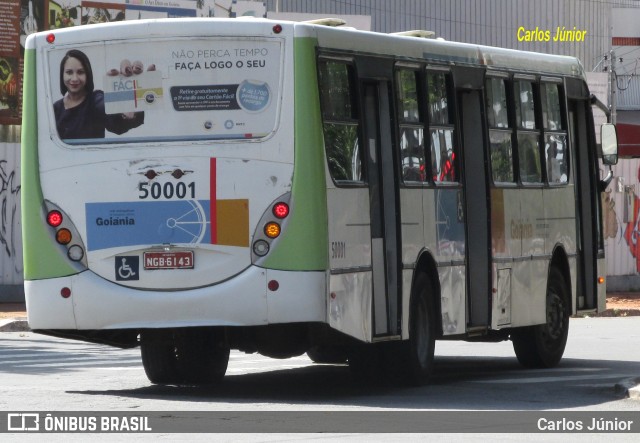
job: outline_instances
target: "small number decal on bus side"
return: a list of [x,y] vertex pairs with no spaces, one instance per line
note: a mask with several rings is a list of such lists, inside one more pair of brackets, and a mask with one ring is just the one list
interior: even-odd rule
[[331,257],[332,259],[336,259],[345,258],[346,256],[346,246],[345,242],[337,241],[339,242],[331,242]]
[[194,199],[195,197],[195,183],[193,182],[188,183],[180,182],[176,184],[172,182],[166,182],[163,184],[156,182],[153,183],[139,182],[139,199],[144,199],[151,198],[156,200],[161,198],[170,199],[174,198],[183,199],[187,198]]

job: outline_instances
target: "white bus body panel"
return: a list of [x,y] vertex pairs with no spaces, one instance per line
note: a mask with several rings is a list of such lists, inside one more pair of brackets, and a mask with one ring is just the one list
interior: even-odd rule
[[440,290],[440,311],[443,335],[453,335],[466,333],[466,273],[463,265],[465,240],[459,236],[460,232],[453,234],[455,230],[454,225],[458,225],[457,188],[447,189],[404,188],[400,190],[402,227],[402,242],[403,248],[402,259],[404,268],[403,275],[403,338],[409,338],[408,323],[411,291],[417,264],[420,254],[429,254],[436,260]]
[[438,273],[440,281],[441,293],[441,300],[440,298],[442,329],[443,335],[454,335],[466,333],[466,299],[465,295],[466,281],[466,270],[464,266],[438,266]]
[[465,264],[466,236],[464,211],[461,206],[463,202],[462,195],[463,191],[458,187],[443,186],[424,192],[423,203],[424,207],[423,212],[426,246],[429,252],[434,254],[437,265],[440,289],[440,300],[442,329],[443,335],[453,335],[465,333],[467,324],[467,276]]
[[492,252],[494,260],[493,272],[492,317],[491,325],[493,329],[541,324],[545,321],[546,291],[550,260],[555,248],[559,246],[563,248],[569,259],[570,281],[573,300],[572,304],[575,312],[576,277],[576,221],[575,206],[567,203],[575,200],[573,182],[560,187],[526,189],[496,188],[492,189]]
[[330,266],[328,320],[330,326],[341,332],[367,342],[372,341],[372,270],[369,195],[369,188],[336,188],[331,181],[330,175],[327,170],[327,181],[330,183],[327,190],[329,246],[329,260]]
[[[89,269],[108,280],[117,281],[116,270],[119,257],[140,257],[139,278],[118,282],[127,286],[148,289],[174,289],[195,288],[226,280],[241,272],[251,264],[249,242],[260,219],[271,202],[291,189],[292,164],[277,163],[255,160],[216,158],[216,172],[209,172],[209,156],[197,156],[182,158],[162,158],[161,152],[172,152],[167,148],[157,149],[158,158],[137,161],[132,166],[127,160],[114,160],[42,172],[43,193],[46,199],[59,205],[70,217],[86,245]],[[209,199],[210,179],[218,182],[216,199],[218,203],[227,202],[247,212],[248,222],[243,231],[236,233],[245,244],[241,245],[210,244],[210,211],[202,206],[212,204]],[[180,183],[194,184],[194,197],[182,200],[164,198],[139,200],[139,186],[150,182],[142,174],[149,169],[162,174],[151,182],[162,185],[177,183],[170,172],[176,170],[188,171]],[[145,270],[143,264],[143,252],[163,249],[163,244],[172,244],[176,250],[190,250],[194,252],[194,269]],[[114,214],[113,220],[127,220],[137,225],[104,225],[109,219],[110,212]],[[79,152],[64,154],[90,158],[94,153]],[[252,172],[249,178],[245,171],[249,166]],[[155,241],[149,243],[142,238],[146,236]],[[176,235],[184,241],[175,242]]]
[[329,299],[329,325],[336,330],[363,341],[370,342],[373,336],[371,319],[372,299],[372,272],[358,272],[332,275],[330,281],[331,295]]
[[[88,249],[86,256],[89,269],[104,278],[129,287],[152,290],[196,288],[227,280],[245,271],[251,264],[250,243],[259,220],[275,199],[291,191],[293,168],[293,118],[281,117],[281,112],[290,113],[293,108],[293,89],[282,86],[293,83],[293,26],[287,26],[279,36],[272,36],[272,23],[232,21],[180,20],[160,23],[148,21],[144,27],[125,24],[94,25],[87,33],[56,30],[56,45],[47,44],[41,36],[36,45],[38,64],[38,88],[50,104],[59,98],[59,61],[68,49],[79,48],[90,55],[97,89],[103,89],[108,62],[121,56],[122,48],[132,47],[149,54],[139,54],[143,60],[154,53],[163,54],[165,63],[156,62],[167,88],[175,83],[196,89],[200,84],[233,83],[263,73],[269,84],[270,98],[262,112],[245,112],[243,124],[234,126],[229,132],[241,132],[264,120],[270,123],[263,138],[224,139],[225,127],[242,112],[234,109],[178,113],[193,115],[194,128],[181,130],[182,136],[219,131],[222,139],[175,140],[164,132],[177,124],[170,118],[172,106],[169,95],[156,104],[162,108],[145,111],[145,123],[119,137],[107,132],[108,144],[100,140],[78,145],[61,141],[57,134],[53,112],[38,112],[38,139],[45,140],[39,152],[43,197],[64,211]],[[144,270],[144,252],[161,251],[168,243],[172,250],[194,251],[194,269]],[[235,227],[233,217],[224,223],[241,234],[241,241],[216,242],[210,233],[214,211],[206,209],[222,202],[227,205],[225,214],[233,214],[238,207],[245,213],[241,227]],[[117,256],[138,256],[140,261],[140,279],[126,281],[116,278]],[[215,58],[213,50],[228,50],[228,59],[244,63],[246,70],[214,69],[205,65]],[[250,69],[244,53],[254,48],[269,52],[262,58],[269,68]],[[109,212],[126,222],[119,226],[97,225]],[[160,235],[145,234],[163,230],[174,230],[164,241]],[[152,186],[164,190],[166,184],[170,193],[151,195]],[[199,62],[200,69],[186,70],[181,64]],[[199,223],[200,228],[189,239],[183,235]],[[187,214],[192,218],[179,227],[180,215]],[[118,232],[128,232],[128,240],[117,241]],[[157,223],[143,230],[132,225]],[[171,216],[169,208],[186,209]],[[138,137],[137,143],[127,143],[127,137]],[[230,79],[227,71],[236,73],[239,78]],[[179,179],[172,175],[176,170],[184,174]],[[150,178],[146,175],[150,170],[157,176]],[[183,195],[176,195],[179,183]],[[153,128],[160,132],[154,140]],[[146,240],[135,240],[142,233]]]
[[[78,329],[83,330],[102,329],[186,327],[191,326],[251,326],[290,322],[325,322],[324,290],[326,283],[325,272],[298,272],[268,271],[253,266],[233,279],[213,286],[181,291],[144,291],[115,285],[88,271],[69,277],[25,282],[29,324],[32,329]],[[280,283],[277,291],[267,291],[268,280],[276,280]],[[71,296],[65,299],[59,295],[62,287],[71,288]]]

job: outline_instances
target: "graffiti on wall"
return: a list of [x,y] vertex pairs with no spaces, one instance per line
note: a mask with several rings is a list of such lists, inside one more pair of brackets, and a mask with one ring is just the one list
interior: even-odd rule
[[636,272],[640,272],[640,245],[638,244],[640,239],[639,224],[638,216],[640,208],[640,200],[636,194],[631,189],[630,192],[625,192],[625,200],[627,200],[628,206],[630,209],[630,216],[624,232],[624,238],[631,254],[635,260],[636,264]]
[[[602,194],[602,208],[604,239],[614,239],[607,244],[607,254],[610,258],[608,262],[609,268],[609,275],[626,275],[634,273],[640,273],[640,198],[637,193],[638,184],[640,184],[640,168],[639,163],[626,165],[614,181],[612,187]],[[626,171],[637,169],[635,179]]]
[[640,159],[626,159],[614,172],[615,178],[607,190],[601,194],[603,229],[607,261],[607,275],[612,276],[640,275]]
[[6,160],[0,160],[0,180],[1,184],[0,197],[0,240],[3,252],[0,256],[5,255],[9,257],[14,263],[16,272],[21,272],[21,257],[18,256],[18,249],[21,243],[18,207],[20,187],[19,181],[16,175],[16,171],[12,169],[11,164]]

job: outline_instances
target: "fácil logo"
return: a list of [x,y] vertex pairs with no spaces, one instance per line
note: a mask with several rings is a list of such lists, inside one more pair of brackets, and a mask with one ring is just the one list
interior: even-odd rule
[[110,76],[108,75],[104,77],[104,95],[105,109],[107,114],[113,114],[142,111],[157,108],[163,97],[162,76],[161,71],[147,71],[143,73],[129,77],[121,76]]

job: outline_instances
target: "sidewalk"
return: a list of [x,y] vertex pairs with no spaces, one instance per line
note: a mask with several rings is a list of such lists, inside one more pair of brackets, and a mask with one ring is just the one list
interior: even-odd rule
[[26,307],[24,303],[0,303],[0,332],[15,332],[28,331],[29,329],[27,319]]

